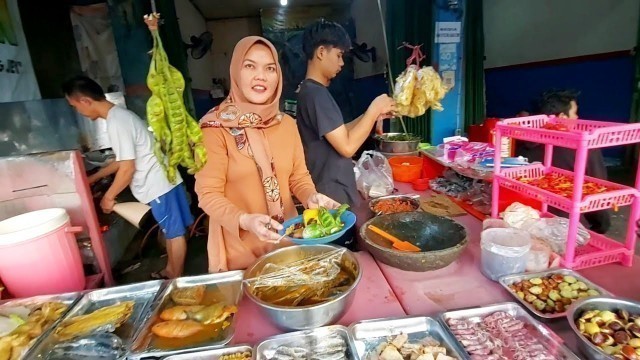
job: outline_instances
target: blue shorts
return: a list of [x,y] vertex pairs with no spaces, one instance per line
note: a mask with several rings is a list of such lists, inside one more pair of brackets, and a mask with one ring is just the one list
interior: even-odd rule
[[189,226],[193,224],[194,220],[189,207],[187,194],[183,184],[179,184],[171,190],[158,198],[149,203],[153,215],[158,223],[166,238],[168,240],[185,235]]

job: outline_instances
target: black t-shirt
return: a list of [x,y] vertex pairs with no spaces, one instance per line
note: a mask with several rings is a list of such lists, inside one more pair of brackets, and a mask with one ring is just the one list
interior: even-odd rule
[[325,86],[311,79],[306,79],[301,83],[298,95],[297,108],[297,124],[304,147],[307,166],[318,191],[341,203],[347,203],[353,206],[357,205],[359,198],[355,181],[354,166],[352,160],[344,157],[337,152],[324,136],[344,124],[340,109],[328,90]]

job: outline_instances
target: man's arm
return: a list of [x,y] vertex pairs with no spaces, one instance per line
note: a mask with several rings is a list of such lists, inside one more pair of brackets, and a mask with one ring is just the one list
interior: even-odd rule
[[326,134],[325,137],[338,153],[344,157],[349,158],[353,157],[356,152],[362,145],[368,137],[375,122],[380,114],[374,114],[368,109],[363,115],[346,125],[343,125]]
[[118,162],[118,167],[115,178],[112,184],[103,197],[113,201],[131,182],[135,171],[135,160],[124,160]]
[[88,177],[88,181],[90,185],[95,183],[96,182],[117,172],[118,171],[120,162],[114,161],[113,161],[106,166],[100,169],[100,170],[93,174]]

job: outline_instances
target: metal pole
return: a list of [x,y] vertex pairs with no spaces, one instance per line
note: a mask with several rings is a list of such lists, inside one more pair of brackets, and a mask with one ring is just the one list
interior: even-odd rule
[[[394,79],[390,65],[390,57],[388,41],[386,29],[386,24],[385,17],[383,13],[381,4],[379,0],[377,0],[378,7],[381,20],[382,29],[385,48],[387,56],[387,62],[386,67],[389,78],[388,80],[389,82],[392,95],[395,93],[394,84],[395,79]],[[402,129],[405,134],[408,133],[406,129],[404,121],[402,116],[397,117],[400,121]]]
[[156,4],[155,0],[151,0],[151,6],[152,14],[158,13],[157,12]]

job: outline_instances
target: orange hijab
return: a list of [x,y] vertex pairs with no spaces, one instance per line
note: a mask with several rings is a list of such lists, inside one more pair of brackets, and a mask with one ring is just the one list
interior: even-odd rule
[[[210,110],[201,120],[201,127],[206,128],[210,127],[225,128],[235,139],[237,149],[244,155],[250,157],[255,161],[263,186],[270,216],[280,222],[284,222],[284,209],[271,152],[264,130],[266,128],[279,125],[284,115],[279,111],[279,102],[282,91],[282,73],[275,47],[267,39],[256,36],[248,36],[239,41],[234,50],[230,66],[230,81],[231,89],[228,97],[221,105]],[[239,79],[244,59],[250,48],[257,43],[264,44],[270,49],[276,64],[279,79],[277,87],[271,99],[266,104],[253,104],[248,101],[239,85]]]

